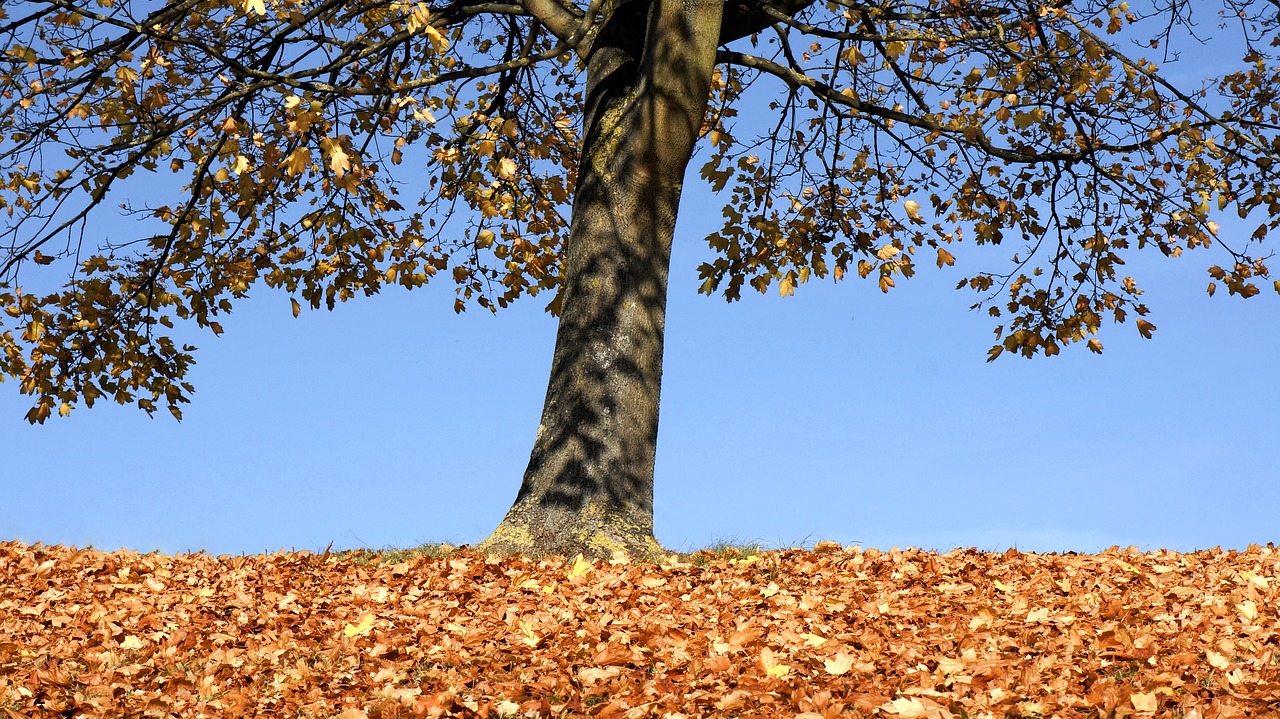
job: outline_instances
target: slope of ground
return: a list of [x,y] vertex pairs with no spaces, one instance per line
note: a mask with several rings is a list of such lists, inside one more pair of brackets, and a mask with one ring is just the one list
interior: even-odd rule
[[815,549],[668,558],[660,563],[483,557],[464,549],[439,557],[355,557],[303,552],[251,556],[145,555],[4,542],[0,555],[0,717],[291,717],[390,719],[394,717],[885,717],[1162,717],[1196,719],[1280,716],[1280,552],[1270,545],[1242,551],[1152,552],[1113,548],[1098,555],[864,550],[820,543]]

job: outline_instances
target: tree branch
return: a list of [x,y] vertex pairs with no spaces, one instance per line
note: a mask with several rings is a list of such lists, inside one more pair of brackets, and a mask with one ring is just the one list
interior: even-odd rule
[[812,5],[815,0],[783,0],[773,3],[763,3],[758,0],[729,0],[725,5],[719,40],[721,46],[762,31],[773,25],[778,20],[776,16],[780,14],[786,17],[792,17]]
[[520,4],[558,39],[565,44],[577,34],[584,22],[585,14],[570,3],[562,3],[557,0],[520,0]]

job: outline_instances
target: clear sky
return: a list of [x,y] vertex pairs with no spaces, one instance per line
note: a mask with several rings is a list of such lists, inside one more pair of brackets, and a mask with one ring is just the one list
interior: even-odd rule
[[[823,539],[866,546],[1093,552],[1111,545],[1184,550],[1280,541],[1280,301],[1269,288],[1253,300],[1205,295],[1206,266],[1222,259],[1202,251],[1127,266],[1147,288],[1156,338],[1142,341],[1133,326],[1104,326],[1102,357],[1074,345],[1055,358],[985,360],[994,321],[967,308],[975,296],[953,289],[966,267],[966,245],[956,267],[936,271],[931,264],[888,295],[858,279],[806,284],[792,298],[752,295],[733,305],[697,294],[696,266],[707,253],[702,238],[718,219],[719,204],[692,180],[680,220],[672,269],[656,488],[656,535],[665,546],[685,550],[728,539],[789,546]],[[198,391],[182,422],[106,403],[33,428],[22,417],[29,405],[12,381],[0,386],[0,489],[0,539],[167,552],[253,553],[274,550],[406,546],[432,541],[478,543],[498,523],[517,492],[542,405],[556,325],[538,296],[501,313],[453,314],[451,285],[410,292],[394,290],[294,319],[287,296],[264,287],[225,320],[223,337],[202,336],[193,378]],[[981,266],[1001,270],[1014,246]]]

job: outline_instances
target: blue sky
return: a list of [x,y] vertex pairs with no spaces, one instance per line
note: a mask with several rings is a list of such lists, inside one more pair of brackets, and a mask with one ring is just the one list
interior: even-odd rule
[[[706,251],[701,238],[717,222],[719,204],[692,181],[681,216],[673,262],[656,486],[656,535],[665,546],[686,550],[726,539],[788,546],[824,539],[865,546],[1092,552],[1113,545],[1182,550],[1280,541],[1280,372],[1280,305],[1270,288],[1256,299],[1205,296],[1206,266],[1222,259],[1204,252],[1128,265],[1147,289],[1157,338],[1142,341],[1133,326],[1104,326],[1102,357],[1074,346],[1055,358],[986,360],[993,321],[967,309],[974,296],[953,289],[967,262],[939,271],[930,266],[886,296],[867,281],[811,282],[790,298],[753,295],[734,305],[696,294],[696,266]],[[0,434],[5,452],[0,538],[137,551],[240,553],[298,549],[410,546],[426,541],[479,542],[499,522],[518,489],[542,405],[555,327],[538,297],[500,313],[452,313],[450,286],[395,292],[292,318],[287,296],[263,288],[226,320],[222,338],[203,337],[193,378],[198,390],[183,422],[106,404],[32,428],[22,418],[29,404],[12,382],[0,386]]]
[[[1159,331],[1144,341],[1133,326],[1103,325],[1101,357],[1074,345],[1056,357],[986,359],[995,320],[968,308],[976,295],[953,289],[960,277],[977,270],[1004,270],[1018,240],[977,256],[972,244],[953,248],[958,265],[940,270],[923,260],[918,276],[886,295],[858,278],[802,285],[793,298],[748,293],[737,304],[697,294],[697,266],[709,253],[702,238],[719,227],[722,203],[695,178],[702,159],[692,163],[673,253],[655,496],[656,537],[671,549],[689,549],[726,539],[789,546],[823,539],[866,546],[1093,552],[1112,545],[1182,550],[1280,541],[1280,300],[1268,286],[1253,300],[1206,295],[1206,266],[1226,261],[1223,253],[1196,251],[1171,261],[1150,250],[1124,268],[1139,280]],[[107,403],[32,427],[22,418],[30,404],[13,382],[0,385],[0,539],[167,552],[253,553],[273,550],[405,546],[431,541],[478,543],[498,524],[518,489],[541,411],[556,328],[542,295],[498,313],[453,314],[451,283],[411,292],[397,290],[292,318],[288,295],[262,287],[223,321],[224,336],[199,335],[194,398],[182,422]],[[93,229],[116,240],[136,230],[103,214]],[[1254,227],[1219,217],[1224,238],[1248,236]],[[1200,54],[1191,75],[1207,71]]]

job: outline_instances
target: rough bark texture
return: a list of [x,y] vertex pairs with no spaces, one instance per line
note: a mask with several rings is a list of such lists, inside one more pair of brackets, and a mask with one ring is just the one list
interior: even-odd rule
[[566,257],[560,321],[543,414],[520,491],[505,519],[479,549],[497,553],[557,554],[607,558],[620,549],[637,558],[661,551],[653,535],[653,479],[658,420],[668,266],[683,177],[704,116],[721,24],[722,0],[615,0],[588,57],[583,149]]

